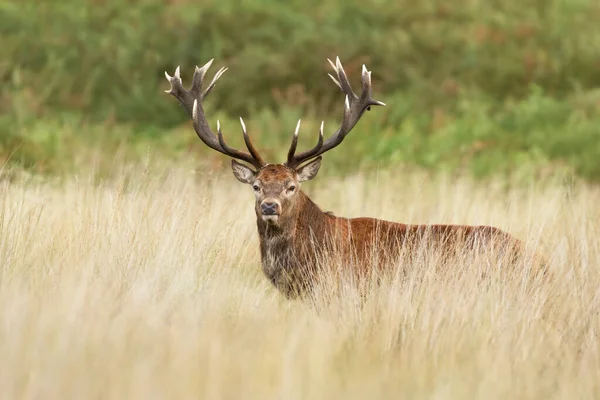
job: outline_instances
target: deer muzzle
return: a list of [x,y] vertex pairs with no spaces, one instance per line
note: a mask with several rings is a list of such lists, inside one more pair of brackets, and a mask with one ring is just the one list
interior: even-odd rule
[[278,200],[272,199],[265,199],[261,204],[261,208],[260,206],[263,221],[271,224],[275,224],[278,222],[281,211],[281,206]]
[[278,216],[280,213],[280,205],[278,201],[271,199],[265,199],[261,204],[261,212],[263,216]]

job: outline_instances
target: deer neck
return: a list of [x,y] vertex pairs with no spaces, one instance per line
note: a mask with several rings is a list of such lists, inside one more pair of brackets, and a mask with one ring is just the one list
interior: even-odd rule
[[322,249],[327,233],[327,219],[332,217],[325,214],[302,192],[298,192],[300,197],[296,203],[297,211],[295,218],[291,218],[287,223],[274,226],[266,223],[259,217],[257,218],[263,271],[270,281],[283,293],[288,297],[295,297],[297,293],[302,292],[307,282],[303,274],[308,270],[314,270],[317,264],[317,254]]

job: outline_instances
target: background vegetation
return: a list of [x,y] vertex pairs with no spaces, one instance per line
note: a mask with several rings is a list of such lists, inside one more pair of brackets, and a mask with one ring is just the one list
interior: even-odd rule
[[231,144],[242,145],[237,118],[243,115],[261,149],[276,161],[283,156],[297,118],[303,117],[302,145],[314,143],[319,120],[325,119],[330,133],[339,120],[343,97],[326,76],[329,69],[326,59],[339,55],[353,81],[357,81],[362,62],[372,69],[375,94],[389,106],[369,113],[343,145],[343,150],[331,153],[326,159],[329,172],[399,163],[434,169],[467,170],[481,177],[497,172],[529,177],[564,171],[597,181],[600,174],[600,3],[592,0],[425,0],[417,2],[406,0],[294,0],[283,2],[268,0],[137,0],[67,0],[63,1],[3,0],[0,4],[0,158],[35,172],[60,173],[94,165],[100,173],[117,157],[139,160],[154,152],[169,158],[183,157],[220,163],[227,160],[206,150],[193,133],[188,119],[175,100],[162,92],[169,86],[162,73],[181,65],[183,80],[189,82],[194,66],[215,57],[214,71],[223,64],[230,68],[207,103],[213,125],[219,117]]

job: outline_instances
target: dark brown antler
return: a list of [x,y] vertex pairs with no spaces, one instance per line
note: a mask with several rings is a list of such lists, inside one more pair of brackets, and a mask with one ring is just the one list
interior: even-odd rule
[[246,153],[229,147],[225,142],[221,131],[219,121],[217,121],[217,135],[214,134],[210,128],[205,116],[202,104],[203,100],[208,96],[218,80],[228,68],[223,67],[218,70],[213,79],[203,93],[202,89],[203,79],[213,61],[212,59],[201,68],[196,67],[192,81],[192,87],[188,90],[184,90],[180,76],[180,67],[176,68],[173,78],[165,71],[165,75],[172,87],[165,92],[174,96],[180,103],[192,119],[194,128],[199,138],[209,147],[221,153],[240,160],[245,161],[259,169],[266,164],[255,149],[249,137],[243,120],[240,117],[245,143],[249,153]]
[[370,106],[375,105],[385,106],[385,103],[372,99],[371,71],[367,71],[366,66],[362,66],[362,91],[359,97],[353,91],[338,56],[335,65],[330,59],[327,59],[336,72],[337,79],[330,74],[328,74],[334,82],[346,95],[343,118],[340,128],[327,140],[323,142],[323,122],[321,125],[318,142],[315,147],[299,154],[295,155],[298,138],[299,122],[296,128],[288,154],[286,165],[291,168],[295,168],[304,162],[316,157],[335,147],[340,144],[356,124],[363,114],[365,110],[370,109]]

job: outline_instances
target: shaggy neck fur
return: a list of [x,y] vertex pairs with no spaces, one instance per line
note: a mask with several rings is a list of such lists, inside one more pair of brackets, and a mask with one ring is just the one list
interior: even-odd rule
[[319,257],[323,252],[326,242],[329,238],[328,219],[336,218],[325,213],[301,191],[299,191],[295,207],[297,211],[293,217],[282,221],[278,226],[265,223],[257,211],[257,221],[263,270],[265,274],[276,287],[289,298],[294,297],[306,290],[312,276],[315,272]]

